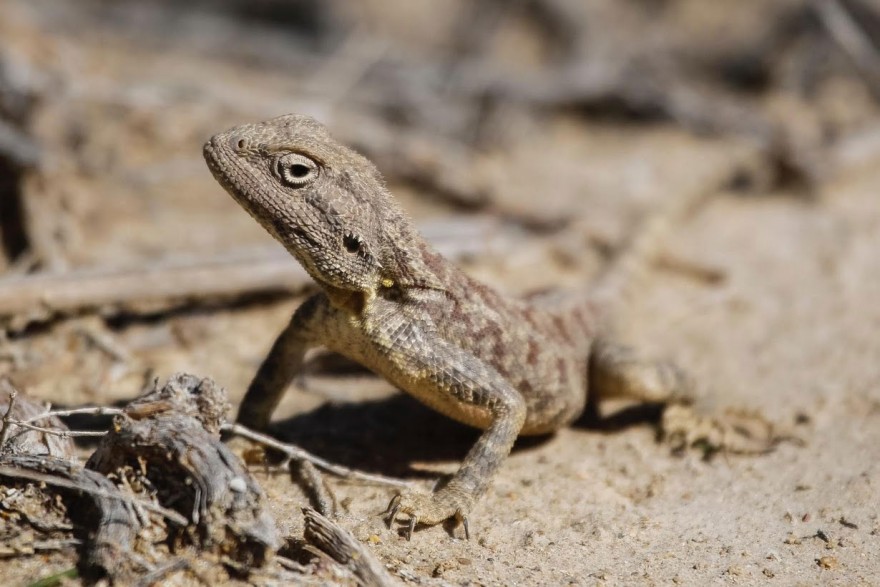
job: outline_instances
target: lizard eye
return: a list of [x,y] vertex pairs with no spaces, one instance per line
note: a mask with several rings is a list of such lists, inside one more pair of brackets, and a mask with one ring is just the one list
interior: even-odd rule
[[284,183],[292,187],[301,187],[314,181],[318,174],[319,168],[317,163],[308,157],[294,153],[289,153],[279,158],[276,163],[276,170],[278,175]]

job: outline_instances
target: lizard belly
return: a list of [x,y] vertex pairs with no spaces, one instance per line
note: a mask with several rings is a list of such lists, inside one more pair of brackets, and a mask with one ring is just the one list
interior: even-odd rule
[[[577,360],[578,353],[542,338],[525,340],[507,339],[504,348],[506,352],[497,352],[498,345],[477,344],[458,338],[458,346],[493,368],[525,400],[527,412],[521,434],[528,435],[546,434],[563,427],[579,416],[585,404],[586,392],[586,360]],[[493,413],[483,402],[459,397],[441,383],[396,357],[392,345],[377,343],[381,338],[366,332],[355,323],[345,320],[335,322],[336,329],[325,341],[329,348],[368,368],[425,405],[461,423],[481,429],[487,429],[493,422]]]
[[458,422],[481,429],[487,429],[491,424],[493,419],[491,413],[486,407],[472,403],[458,400],[448,393],[440,393],[431,386],[425,385],[423,381],[414,380],[407,377],[395,377],[395,374],[388,374],[387,379],[426,406]]

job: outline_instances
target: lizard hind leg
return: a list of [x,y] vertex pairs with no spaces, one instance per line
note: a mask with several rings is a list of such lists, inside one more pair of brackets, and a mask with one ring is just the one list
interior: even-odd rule
[[673,363],[646,359],[629,346],[600,339],[594,344],[589,363],[589,391],[593,401],[615,398],[631,399],[646,403],[679,404],[690,404],[693,399],[693,383],[682,370]]
[[692,447],[702,449],[707,456],[720,452],[744,454],[760,454],[772,449],[778,439],[771,423],[756,413],[731,410],[719,415],[706,415],[699,413],[695,407],[694,383],[682,369],[670,362],[647,359],[639,355],[632,347],[600,339],[595,345],[589,361],[590,409],[593,414],[598,414],[598,402],[612,398],[630,399],[641,402],[664,405],[660,423],[660,437],[677,452]]

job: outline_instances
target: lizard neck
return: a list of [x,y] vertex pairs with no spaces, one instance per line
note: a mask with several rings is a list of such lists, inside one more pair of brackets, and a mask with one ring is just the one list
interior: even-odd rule
[[362,317],[369,312],[374,301],[378,298],[400,299],[413,290],[432,290],[446,292],[448,283],[454,283],[456,267],[448,261],[414,230],[407,227],[397,229],[393,238],[387,238],[383,247],[382,270],[377,282],[370,288],[359,290],[352,290],[335,287],[322,280],[316,280],[333,306],[355,317]]
[[382,254],[382,280],[379,287],[395,287],[405,289],[431,289],[445,291],[451,266],[407,221],[391,222],[392,229],[387,231]]

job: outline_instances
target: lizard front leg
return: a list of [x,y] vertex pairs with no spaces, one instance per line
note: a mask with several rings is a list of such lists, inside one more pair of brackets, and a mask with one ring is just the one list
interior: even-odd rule
[[258,370],[243,399],[237,417],[237,423],[258,430],[265,430],[268,426],[272,415],[291,381],[301,369],[306,351],[317,344],[319,327],[326,322],[326,315],[330,310],[326,297],[322,294],[315,294],[299,306],[285,329],[278,337]]
[[387,343],[387,352],[399,371],[397,379],[404,389],[428,405],[457,420],[486,429],[468,453],[461,466],[448,483],[430,494],[406,493],[396,495],[387,509],[389,527],[401,513],[409,516],[408,540],[417,524],[434,525],[453,517],[463,523],[468,535],[468,516],[476,501],[484,494],[497,470],[508,455],[525,421],[526,407],[524,399],[497,370],[472,354],[445,340],[436,333],[428,320],[414,320],[407,323],[385,324],[386,335],[381,338]]

